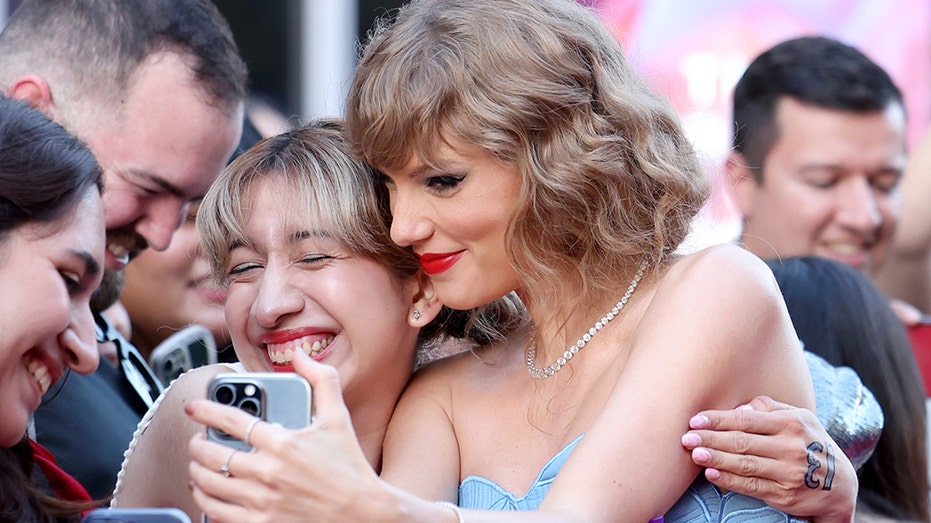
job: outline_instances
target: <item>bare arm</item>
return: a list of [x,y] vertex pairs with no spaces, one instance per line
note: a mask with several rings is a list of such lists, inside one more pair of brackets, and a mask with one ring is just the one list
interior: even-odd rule
[[813,394],[802,354],[774,283],[762,263],[747,252],[728,247],[705,252],[688,264],[675,267],[657,291],[650,309],[643,317],[630,349],[631,359],[604,410],[558,476],[540,510],[579,511],[585,521],[644,521],[662,514],[680,497],[699,471],[689,457],[670,450],[680,443],[683,424],[695,411],[733,406],[765,389],[782,398],[793,398],[813,408]]
[[[538,513],[463,512],[469,522],[496,521],[645,521],[663,513],[676,501],[700,470],[680,444],[686,421],[695,411],[711,408],[727,408],[761,392],[813,409],[812,387],[795,337],[769,271],[754,256],[734,248],[718,249],[698,264],[682,264],[681,274],[653,298],[665,304],[645,314],[629,347],[631,356],[605,407],[566,464]],[[335,371],[296,355],[295,368],[313,383],[317,421],[310,429],[292,432],[260,422],[252,433],[256,453],[236,455],[233,481],[216,472],[229,453],[198,436],[190,444],[195,500],[217,521],[298,521],[309,513],[319,521],[457,521],[451,510],[385,484],[367,465],[352,437],[348,414],[340,400]],[[233,433],[244,431],[251,418],[234,410],[197,401],[186,410],[195,419]],[[439,496],[447,497],[456,484],[445,470],[431,476]]]

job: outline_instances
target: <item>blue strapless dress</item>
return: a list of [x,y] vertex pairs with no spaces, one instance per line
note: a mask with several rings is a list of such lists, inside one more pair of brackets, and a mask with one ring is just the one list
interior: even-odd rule
[[[733,492],[724,494],[700,476],[665,516],[658,518],[652,522],[675,523],[720,522],[737,523],[804,523],[757,500]],[[473,475],[464,479],[459,488],[459,506],[468,509],[509,511],[531,511],[538,508],[559,471],[582,438],[581,434],[561,450],[546,463],[526,493],[518,497],[489,479]]]
[[[812,353],[804,351],[814,383],[818,418],[845,453],[858,468],[872,454],[883,425],[882,412],[870,391],[863,386],[855,372],[845,367],[834,367]],[[769,523],[804,522],[787,514],[774,509],[755,499],[732,492],[722,493],[700,475],[679,500],[661,519],[666,523],[726,522],[731,523]],[[558,473],[581,439],[581,434],[561,450],[546,463],[526,493],[518,497],[489,479],[473,475],[464,479],[459,488],[459,506],[469,509],[511,511],[531,511],[538,508]]]

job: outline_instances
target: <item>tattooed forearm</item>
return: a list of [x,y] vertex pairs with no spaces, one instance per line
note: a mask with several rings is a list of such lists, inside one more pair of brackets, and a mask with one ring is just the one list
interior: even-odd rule
[[[816,441],[808,445],[807,452],[808,468],[804,478],[806,486],[811,489],[817,489],[820,485],[823,490],[830,490],[832,485],[835,473],[835,459],[831,445],[824,445]],[[821,468],[822,462],[816,455],[816,453],[825,455],[826,461],[826,467],[823,487],[821,481],[814,478],[814,475],[817,469]]]

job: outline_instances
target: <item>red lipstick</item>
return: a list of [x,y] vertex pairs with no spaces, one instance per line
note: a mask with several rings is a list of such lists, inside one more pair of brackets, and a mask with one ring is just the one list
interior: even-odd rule
[[426,253],[418,256],[420,264],[423,269],[427,274],[432,275],[438,274],[444,272],[457,263],[462,256],[464,251],[460,251],[449,253]]

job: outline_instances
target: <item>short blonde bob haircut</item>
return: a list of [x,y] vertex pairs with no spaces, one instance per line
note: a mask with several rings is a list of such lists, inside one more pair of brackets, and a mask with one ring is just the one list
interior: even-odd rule
[[[401,279],[417,274],[419,267],[417,260],[409,250],[399,247],[389,239],[390,214],[382,199],[376,196],[377,188],[370,183],[371,170],[364,162],[352,155],[341,125],[337,120],[323,120],[260,141],[230,164],[212,185],[200,206],[197,217],[198,234],[216,280],[222,284],[226,283],[230,249],[236,244],[249,244],[243,226],[253,212],[280,212],[299,220],[313,218],[342,245],[353,253],[376,261],[386,266]],[[282,198],[281,207],[274,209],[253,209],[251,203],[252,190],[258,181],[273,181]]]
[[440,145],[468,144],[515,167],[522,178],[522,195],[508,229],[507,252],[525,282],[548,282],[525,290],[537,304],[575,294],[582,301],[588,292],[615,292],[645,259],[655,269],[686,238],[691,220],[707,198],[707,182],[671,104],[650,90],[629,65],[616,41],[592,11],[571,0],[414,0],[400,10],[394,23],[382,23],[372,34],[355,73],[347,101],[347,126],[357,153],[381,170],[402,168],[414,155],[430,166],[440,167],[434,153]]

